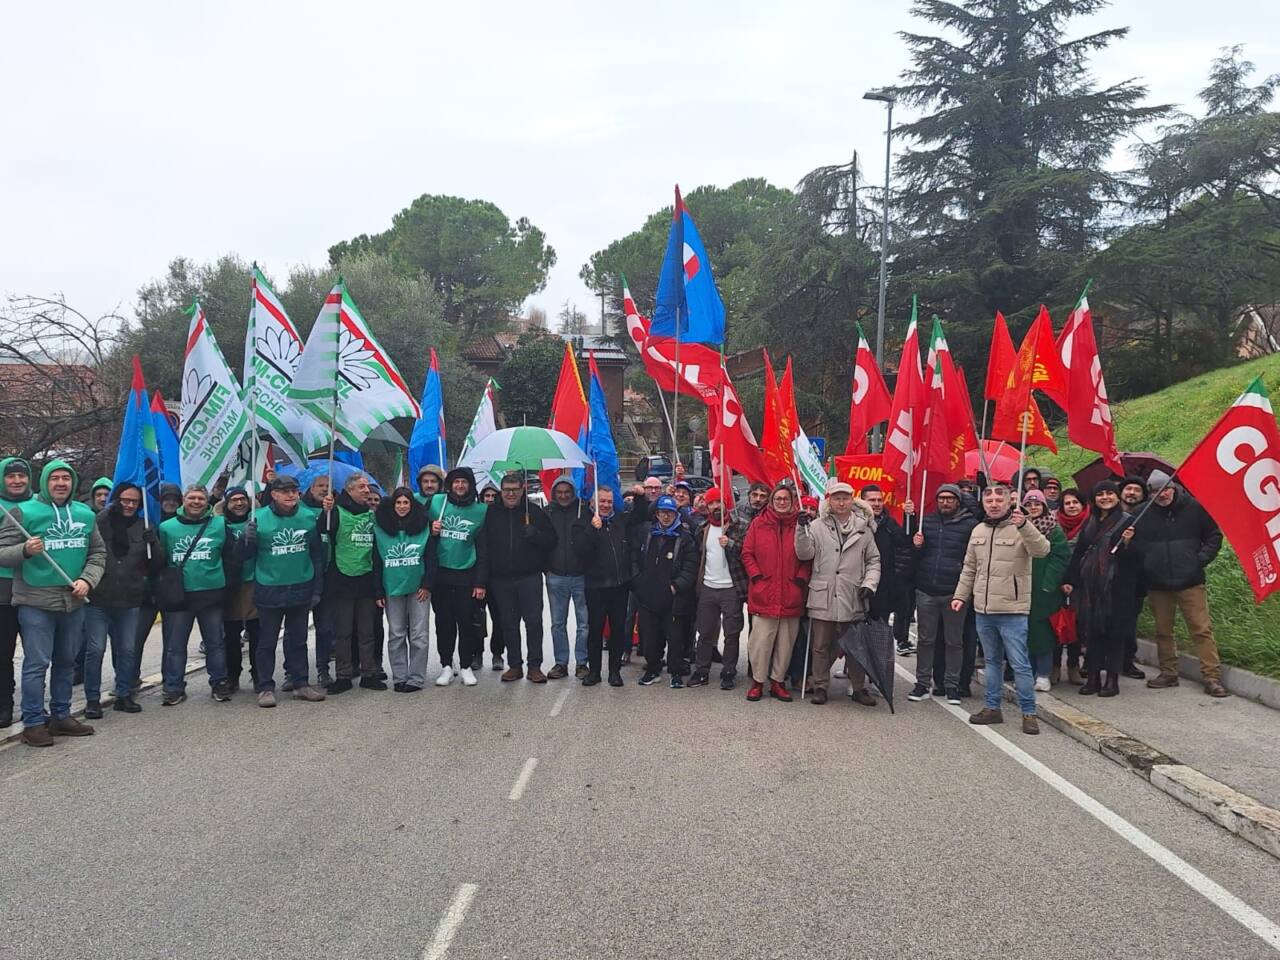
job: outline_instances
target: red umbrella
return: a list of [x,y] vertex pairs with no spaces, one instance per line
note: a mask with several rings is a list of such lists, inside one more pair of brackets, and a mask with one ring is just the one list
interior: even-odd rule
[[[986,458],[989,471],[989,478],[1009,482],[1017,476],[1019,462],[1019,452],[1017,446],[1004,441],[987,440],[981,441]],[[965,476],[976,477],[977,473],[984,470],[978,449],[973,449],[965,453]]]
[[[1121,452],[1120,457],[1126,476],[1136,476],[1145,482],[1153,470],[1159,469],[1170,475],[1174,474],[1175,466],[1152,452]],[[1098,458],[1075,473],[1073,477],[1077,486],[1087,497],[1097,483],[1102,480],[1115,477],[1112,471],[1103,462],[1102,458]]]

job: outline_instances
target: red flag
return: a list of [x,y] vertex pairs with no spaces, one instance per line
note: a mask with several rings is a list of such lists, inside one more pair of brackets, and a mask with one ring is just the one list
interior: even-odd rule
[[909,478],[916,468],[923,436],[924,410],[928,400],[923,381],[917,323],[917,304],[914,295],[912,313],[899,365],[891,407],[883,456],[884,469],[896,477]]
[[1055,345],[1050,317],[1046,307],[1042,304],[1036,319],[1027,335],[1034,343],[1031,389],[1041,391],[1065,410],[1067,405],[1067,371]]
[[1024,438],[1027,445],[1045,446],[1057,453],[1056,442],[1049,431],[1032,395],[1038,328],[1032,325],[1015,358],[1015,363],[997,400],[990,433],[991,437],[1021,444]]
[[1098,452],[1109,469],[1118,476],[1125,475],[1116,444],[1113,424],[1087,297],[1083,294],[1063,330],[1057,346],[1061,362],[1066,367],[1067,383],[1066,401],[1063,405],[1068,415],[1068,438],[1080,447]]
[[856,455],[866,453],[868,448],[867,435],[874,425],[887,419],[890,413],[891,399],[883,377],[861,327],[857,323],[858,341],[856,350],[849,421],[849,435],[844,455]]
[[714,447],[718,448],[724,465],[717,468],[714,480],[718,483],[722,483],[722,473],[725,467],[741,474],[751,481],[770,483],[770,474],[755,436],[749,425],[735,388],[726,373],[722,379],[722,400],[714,410],[716,426]]
[[971,409],[968,405],[967,388],[956,368],[939,320],[935,315],[924,381],[928,397],[922,453],[926,469],[940,483],[959,479],[964,475],[964,453],[978,446]]
[[763,458],[769,474],[769,482],[776,483],[794,474],[794,463],[791,442],[796,434],[796,422],[794,418],[794,398],[791,391],[791,370],[789,357],[782,384],[777,384],[767,349],[764,353],[765,373],[765,395],[762,443]]
[[1280,588],[1280,431],[1261,376],[1253,381],[1229,408],[1177,471],[1184,485],[1217,522],[1236,553],[1258,603]]
[[997,311],[992,335],[984,394],[984,399],[989,401],[998,400],[1004,391],[1009,374],[1015,363],[1016,354],[1006,322],[1001,312]]
[[[948,385],[948,403],[955,403],[949,414],[958,420],[963,417],[966,424],[963,439],[964,450],[960,452],[958,476],[964,477],[968,452],[979,450],[979,443],[973,417],[973,407],[964,370],[958,365],[953,365],[952,370],[955,380],[955,401],[952,400],[952,393]],[[953,438],[953,458],[956,452],[954,446],[955,438]]]
[[680,393],[698,398],[709,406],[718,405],[721,375],[720,354],[704,344],[680,342],[679,377],[675,360],[675,339],[668,337],[651,337],[648,319],[639,314],[633,298],[623,277],[623,306],[629,335],[639,353],[646,371],[661,390]]
[[[585,446],[589,420],[589,407],[571,345],[567,342],[547,427],[564,433],[581,446]],[[553,484],[562,471],[551,469],[539,472],[542,486],[549,503]]]

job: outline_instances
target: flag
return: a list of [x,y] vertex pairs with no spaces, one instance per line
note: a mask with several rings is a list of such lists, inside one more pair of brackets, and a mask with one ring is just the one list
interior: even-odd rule
[[436,349],[431,348],[428,369],[423,389],[419,416],[414,425],[408,448],[410,474],[415,477],[423,466],[434,464],[447,470],[446,429],[443,406],[442,386]]
[[1280,470],[1280,430],[1261,376],[1248,386],[1176,471],[1185,487],[1215,519],[1235,551],[1258,603],[1280,588],[1280,487],[1276,486]]
[[1116,476],[1124,476],[1124,471],[1117,447],[1107,393],[1086,292],[1081,297],[1065,325],[1058,342],[1059,355],[1066,372],[1067,382],[1066,401],[1063,406],[1068,416],[1068,437],[1076,445],[1099,453],[1108,467]]
[[1067,373],[1054,342],[1051,319],[1047,309],[1042,303],[1038,314],[1027,336],[1033,338],[1034,345],[1031,388],[1042,392],[1065,410],[1067,403]]
[[918,311],[917,298],[913,295],[912,311],[900,361],[892,400],[883,458],[883,468],[892,475],[906,479],[911,477],[917,466],[923,429],[923,406],[927,402],[922,373],[917,319]]
[[797,434],[792,443],[793,462],[799,477],[808,488],[809,494],[821,500],[825,495],[825,487],[828,477],[820,459],[812,443],[802,427],[797,424]]
[[720,402],[714,410],[716,425],[714,445],[719,451],[719,458],[724,462],[717,469],[714,479],[717,484],[723,483],[723,474],[728,470],[736,471],[752,482],[771,483],[771,478],[754,433],[750,427],[734,386],[726,373],[723,377]]
[[672,222],[658,284],[651,333],[656,336],[677,338],[686,343],[722,344],[724,340],[724,308],[714,281],[710,261],[696,227],[677,186]]
[[292,463],[305,468],[310,453],[326,445],[328,441],[327,420],[322,422],[300,411],[286,396],[302,355],[302,341],[278,297],[255,263],[253,268],[251,306],[245,341],[243,379],[246,409],[252,423],[255,417],[258,430],[267,433],[281,448]]
[[849,435],[844,455],[855,455],[867,452],[867,433],[878,423],[889,418],[891,406],[891,399],[882,374],[859,322],[857,326],[858,341],[856,350],[849,421]]
[[397,451],[397,459],[393,474],[393,483],[392,490],[404,487],[408,487],[413,489],[410,483],[407,468],[407,463],[404,449]]
[[[458,457],[458,464],[466,461],[469,451],[482,440],[496,431],[495,403],[494,390],[500,388],[496,381],[490,378],[487,383]],[[492,484],[496,489],[500,484],[500,478],[492,477],[486,470],[475,468],[477,491],[483,489],[486,484]]]
[[[553,400],[550,417],[547,426],[568,436],[581,447],[585,447],[589,425],[589,411],[587,399],[571,344],[566,342],[565,351]],[[555,469],[540,471],[542,487],[549,503],[554,482],[561,472]],[[581,496],[586,490],[586,471],[581,469],[571,470],[576,492]]]
[[639,353],[646,371],[661,390],[680,393],[698,398],[709,406],[718,405],[721,376],[720,354],[702,344],[681,342],[679,366],[675,359],[675,342],[673,338],[651,336],[649,320],[639,314],[624,277],[622,277],[624,311],[628,332]]
[[1038,328],[1034,324],[1024,338],[1015,358],[1015,362],[1007,377],[1005,387],[997,399],[990,433],[990,437],[1020,444],[1043,446],[1057,452],[1056,442],[1049,431],[1032,394],[1038,335]]
[[190,310],[191,320],[185,349],[182,379],[181,426],[178,434],[183,485],[198,483],[210,487],[234,459],[248,426],[240,388],[208,325],[204,311],[197,300]]
[[132,380],[125,407],[117,458],[112,477],[113,486],[126,481],[137,484],[145,493],[148,518],[159,518],[159,486],[163,479],[160,458],[149,400],[139,357],[135,355],[132,361]]
[[794,399],[791,382],[791,362],[789,357],[782,384],[777,383],[767,349],[764,353],[765,377],[764,421],[761,447],[765,464],[768,470],[770,483],[777,483],[794,475],[794,458],[792,442],[796,434],[796,424],[794,412]]
[[160,475],[161,482],[181,485],[181,458],[178,438],[169,416],[162,394],[157,390],[151,396],[151,417],[159,453]]
[[1003,314],[997,310],[993,329],[983,398],[988,401],[997,401],[1003,393],[1011,370],[1015,363],[1016,352]]
[[597,488],[606,488],[613,492],[616,504],[621,505],[622,492],[620,478],[620,467],[616,446],[612,435],[603,383],[592,352],[589,356],[590,394],[589,403],[590,423],[585,449],[592,459],[594,471],[593,486]]
[[420,417],[420,408],[399,371],[377,342],[350,295],[341,277],[329,294],[308,337],[302,356],[286,395],[305,412],[327,425],[333,417],[336,403],[336,437],[353,450],[358,450],[373,429],[396,417]]
[[926,382],[930,402],[925,442],[931,445],[928,452],[929,469],[940,482],[951,482],[964,477],[965,453],[978,447],[978,441],[973,422],[973,413],[963,375],[956,365],[944,335],[940,320],[935,315],[926,370]]

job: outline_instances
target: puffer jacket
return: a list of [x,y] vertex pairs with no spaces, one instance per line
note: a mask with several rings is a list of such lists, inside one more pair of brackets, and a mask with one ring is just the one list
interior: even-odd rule
[[1205,580],[1205,569],[1222,548],[1222,534],[1217,525],[1200,504],[1178,486],[1174,484],[1174,501],[1166,508],[1153,503],[1136,525],[1135,537],[1140,539],[1143,553],[1143,582],[1148,589],[1160,591],[1178,591],[1203,584]]
[[112,544],[112,518],[120,513],[119,503],[114,502],[98,514],[95,525],[105,547],[103,576],[90,592],[90,604],[97,607],[121,609],[141,607],[147,598],[149,576],[158,573],[166,565],[166,555],[154,528],[149,526],[139,512],[127,526],[128,547],[124,555],[117,555]]
[[1046,556],[1051,548],[1048,539],[1028,520],[1019,528],[1008,515],[997,520],[986,518],[977,525],[971,533],[961,574],[953,597],[971,603],[975,612],[981,614],[1029,614],[1032,596],[1032,558]]
[[795,544],[797,557],[803,561],[812,561],[806,610],[811,618],[845,624],[869,615],[869,603],[862,593],[873,594],[880,580],[882,564],[871,527],[873,513],[864,501],[854,500],[852,532],[842,540],[835,521],[824,508],[822,515],[815,521],[797,526]]
[[931,597],[953,596],[964,562],[970,536],[979,521],[962,507],[948,517],[936,512],[927,514],[921,519],[922,546],[913,548],[915,561],[914,588]]
[[628,521],[627,515],[614,513],[602,521],[602,526],[598,531],[590,523],[574,524],[571,529],[572,545],[585,573],[585,586],[594,589],[611,588],[631,583],[636,573],[636,559],[632,539],[640,533]]
[[546,561],[546,572],[553,575],[577,577],[584,575],[584,566],[573,545],[575,528],[591,522],[592,510],[576,495],[567,506],[562,506],[554,500],[554,487],[562,482],[572,483],[572,478],[567,475],[557,480],[552,489],[553,497],[544,509],[556,536],[555,542],[547,552]]
[[749,576],[748,609],[751,614],[778,619],[802,616],[805,609],[805,599],[812,564],[800,560],[796,552],[797,513],[779,514],[770,505],[751,524],[746,535],[742,553],[743,564]]
[[696,604],[695,579],[699,563],[698,542],[682,523],[676,530],[674,535],[661,535],[653,530],[641,531],[632,528],[630,536],[640,536],[633,544],[635,560],[639,572],[635,582],[635,591],[638,603],[647,609],[676,616],[687,616],[694,613]]

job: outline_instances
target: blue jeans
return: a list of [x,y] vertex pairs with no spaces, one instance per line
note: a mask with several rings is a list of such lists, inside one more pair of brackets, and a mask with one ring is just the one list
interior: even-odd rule
[[1003,665],[1006,657],[1013,669],[1019,706],[1023,714],[1034,714],[1036,710],[1033,675],[1027,648],[1028,617],[1024,614],[988,614],[976,613],[976,625],[986,661],[984,706],[991,709],[1000,709],[1003,697]]
[[113,668],[115,675],[114,693],[117,698],[130,697],[138,672],[135,648],[140,609],[106,607],[90,604],[85,609],[86,656],[85,661],[84,691],[87,701],[101,700],[101,676],[104,657],[109,635]]
[[21,692],[23,724],[29,728],[44,725],[45,673],[49,672],[50,713],[55,720],[70,716],[75,658],[83,636],[84,606],[70,612],[52,612],[29,606],[17,606],[23,651]]
[[193,626],[199,624],[201,638],[205,645],[206,669],[211,689],[227,681],[226,651],[223,639],[223,606],[219,603],[197,609],[162,613],[162,667],[163,691],[167,693],[185,692],[188,644]]
[[567,628],[570,601],[573,601],[576,632],[574,648],[576,664],[585,665],[588,661],[588,623],[584,577],[556,575],[547,573],[546,580],[551,612],[551,630],[555,663],[567,666],[569,662],[569,644]]
[[[296,688],[309,685],[309,666],[307,652],[307,605],[283,608],[259,608],[259,632],[255,656],[256,690],[260,692],[275,690],[276,645],[279,639],[282,625],[284,630],[283,655],[285,672]],[[324,672],[323,665],[317,665],[317,673]]]

